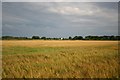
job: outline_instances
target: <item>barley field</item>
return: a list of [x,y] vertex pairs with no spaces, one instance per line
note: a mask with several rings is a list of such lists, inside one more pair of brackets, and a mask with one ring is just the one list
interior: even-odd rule
[[76,41],[78,40],[74,41],[67,40],[69,41],[63,40],[17,40],[3,40],[2,43],[2,66],[3,70],[2,75],[3,78],[117,78],[119,77],[118,68],[118,42],[116,41]]

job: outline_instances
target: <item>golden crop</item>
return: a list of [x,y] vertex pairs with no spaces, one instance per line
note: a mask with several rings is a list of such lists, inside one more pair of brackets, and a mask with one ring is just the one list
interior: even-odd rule
[[52,40],[5,40],[3,41],[2,42],[2,55],[3,53],[2,61],[2,65],[3,69],[2,76],[4,78],[117,78],[119,74],[118,73],[118,42],[116,41],[76,41],[70,41],[56,40],[58,41]]

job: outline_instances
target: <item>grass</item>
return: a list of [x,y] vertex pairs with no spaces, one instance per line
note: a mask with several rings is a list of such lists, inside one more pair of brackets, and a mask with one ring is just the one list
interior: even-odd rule
[[18,40],[14,41],[10,40],[11,41],[3,41],[2,48],[2,52],[3,56],[2,61],[3,59],[2,65],[3,69],[2,76],[4,78],[117,78],[119,77],[118,70],[118,42],[116,41],[56,41],[32,40],[25,41],[23,40]]

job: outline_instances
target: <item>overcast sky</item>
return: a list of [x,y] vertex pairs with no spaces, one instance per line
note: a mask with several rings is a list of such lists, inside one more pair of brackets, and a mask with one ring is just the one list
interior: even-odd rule
[[116,2],[65,2],[40,2],[3,2],[2,5],[2,32],[3,34],[1,35],[18,36],[25,36],[30,37],[34,35],[40,36],[53,37],[66,37],[80,35],[80,36],[93,35],[118,35],[118,3]]
[[2,36],[2,3],[0,1],[0,36]]
[[119,2],[119,0],[2,0],[2,2]]

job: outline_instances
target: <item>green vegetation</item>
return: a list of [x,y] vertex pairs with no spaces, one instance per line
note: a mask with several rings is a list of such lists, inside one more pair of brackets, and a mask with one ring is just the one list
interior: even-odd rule
[[3,47],[2,51],[3,55],[3,63],[2,61],[3,66],[3,70],[2,77],[5,78],[118,78],[119,74],[118,73],[118,42],[116,41],[67,41],[63,40],[65,41],[56,40],[58,41],[40,40],[13,40],[15,41],[9,40],[3,41]]
[[113,36],[85,36],[85,38],[84,38],[81,36],[74,36],[73,39],[70,35],[68,38],[52,38],[42,37],[36,36],[32,36],[32,38],[24,37],[20,37],[6,36],[2,36],[2,40],[37,40],[35,39],[40,40],[120,40],[120,36],[115,36],[111,35]]

